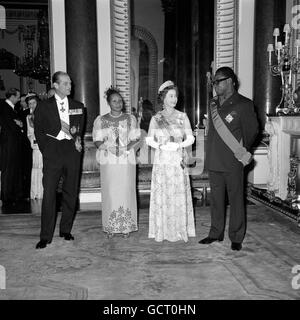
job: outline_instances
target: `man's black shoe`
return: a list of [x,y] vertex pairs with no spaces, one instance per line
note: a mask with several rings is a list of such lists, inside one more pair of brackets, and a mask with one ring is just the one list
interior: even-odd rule
[[203,239],[198,242],[198,243],[203,244],[210,244],[216,241],[223,241],[223,238],[213,238],[207,237]]
[[42,239],[42,240],[39,241],[36,246],[36,249],[42,249],[46,247],[48,243],[49,245],[51,242],[52,241]]
[[74,238],[72,234],[70,233],[60,233],[60,235],[59,236],[64,238],[64,239],[68,241],[73,240],[74,240]]
[[240,243],[232,242],[231,247],[232,250],[240,251],[242,248],[242,244]]

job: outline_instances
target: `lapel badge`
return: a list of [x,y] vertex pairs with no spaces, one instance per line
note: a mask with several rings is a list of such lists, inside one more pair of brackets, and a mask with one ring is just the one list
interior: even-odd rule
[[72,135],[76,134],[77,130],[75,126],[73,126],[70,128],[70,132]]
[[229,123],[234,119],[231,114],[228,114],[225,118],[225,120]]

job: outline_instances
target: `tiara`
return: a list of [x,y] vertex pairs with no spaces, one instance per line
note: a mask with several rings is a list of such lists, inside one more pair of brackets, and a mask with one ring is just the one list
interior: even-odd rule
[[104,97],[106,100],[108,96],[111,92],[112,91],[120,94],[120,90],[112,85],[106,89],[104,93]]
[[169,80],[165,82],[159,87],[158,92],[159,93],[165,89],[166,88],[170,86],[173,86],[174,84],[174,82],[170,80]]

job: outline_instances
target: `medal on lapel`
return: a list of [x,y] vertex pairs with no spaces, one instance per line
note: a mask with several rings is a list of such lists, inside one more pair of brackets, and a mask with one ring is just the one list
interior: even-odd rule
[[225,118],[225,120],[229,123],[234,119],[231,114],[228,114]]
[[77,128],[74,126],[73,125],[70,129],[70,133],[73,135],[77,133]]

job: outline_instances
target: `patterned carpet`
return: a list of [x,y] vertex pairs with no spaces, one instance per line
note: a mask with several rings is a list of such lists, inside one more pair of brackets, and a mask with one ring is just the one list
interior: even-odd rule
[[79,212],[76,218],[73,230],[75,242],[67,242],[58,237],[57,229],[52,243],[45,250],[36,250],[35,246],[39,235],[40,217],[38,213],[23,215],[0,215],[0,264],[6,268],[6,290],[0,290],[0,300],[32,299],[59,300],[96,300],[117,299],[115,300],[164,299],[182,300],[189,299],[256,299],[260,300],[271,299],[300,299],[300,289],[292,289],[293,266],[300,265],[300,230],[293,221],[260,205],[249,205],[248,210],[248,231],[241,252],[231,251],[227,233],[223,242],[209,245],[201,245],[197,242],[208,233],[210,222],[209,207],[196,207],[196,238],[191,238],[188,243],[181,242],[173,243],[168,242],[158,243],[147,238],[148,224],[148,208],[141,208],[139,214],[139,231],[133,234],[127,239],[117,236],[111,239],[106,239],[101,229],[101,213],[93,211]]

